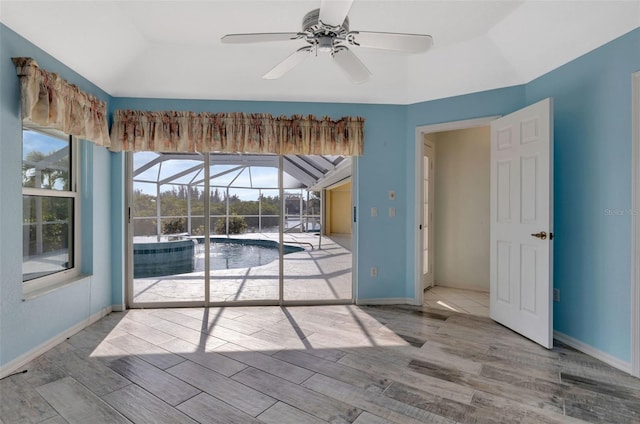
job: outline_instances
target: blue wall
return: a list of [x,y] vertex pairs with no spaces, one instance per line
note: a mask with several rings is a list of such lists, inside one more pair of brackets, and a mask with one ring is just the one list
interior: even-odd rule
[[[626,362],[630,356],[630,215],[610,213],[630,209],[631,151],[631,73],[640,69],[640,30],[634,31],[528,84],[406,106],[355,104],[297,103],[113,98],[5,27],[0,25],[0,202],[0,366],[5,364],[107,306],[124,304],[124,156],[83,142],[83,157],[88,184],[83,191],[84,244],[88,253],[84,266],[88,279],[32,300],[22,302],[20,249],[16,249],[15,240],[21,240],[21,211],[5,205],[20,204],[21,124],[18,115],[18,83],[10,56],[32,56],[46,69],[56,71],[71,82],[109,102],[109,111],[117,109],[217,111],[242,111],[277,115],[308,114],[337,118],[348,114],[365,117],[365,154],[357,160],[356,203],[358,207],[358,299],[390,298],[401,299],[414,298],[414,202],[415,178],[414,147],[416,126],[506,114],[546,97],[554,97],[555,143],[555,284],[561,291],[561,302],[555,305],[555,329]],[[374,219],[368,212],[372,206],[382,211],[396,207],[395,219],[382,212]],[[369,267],[378,266],[378,278],[369,277]],[[396,201],[387,200],[390,189],[396,191]]]
[[554,305],[554,329],[625,361],[630,361],[630,330],[631,214],[632,124],[631,109],[632,95],[631,74],[640,69],[640,28],[533,81],[526,86],[526,101],[530,104],[547,97],[554,97],[555,176],[554,181],[555,199],[554,284],[560,291],[561,302]]
[[[407,193],[414,193],[415,169],[413,155],[416,126],[509,113],[548,97],[554,99],[554,246],[554,286],[560,289],[560,303],[554,303],[554,329],[623,361],[630,362],[630,344],[631,196],[631,74],[640,69],[640,28],[629,33],[525,85],[410,105],[408,109],[407,142]],[[407,252],[411,252],[415,241],[413,199],[408,195],[407,216]],[[413,255],[407,255],[407,295],[413,294],[414,264]]]
[[[115,98],[112,102],[112,109],[167,110],[179,110],[223,112],[268,113],[274,115],[310,114],[335,118],[350,115],[365,117],[365,154],[358,159],[357,178],[360,183],[355,195],[354,201],[358,209],[359,254],[357,267],[359,275],[357,297],[363,299],[392,298],[406,299],[407,293],[405,223],[407,219],[405,205],[407,201],[405,163],[407,145],[404,140],[406,111],[406,106],[358,104],[275,102],[181,100]],[[396,207],[396,216],[392,218],[382,212],[375,219],[370,216],[370,207],[376,207],[381,211],[387,211],[389,207]],[[378,278],[371,278],[369,269],[374,266],[378,267]],[[396,192],[396,201],[388,201],[388,193],[391,189]],[[113,205],[112,213],[118,213],[117,205]]]
[[21,203],[22,124],[19,114],[19,84],[11,57],[18,56],[32,56],[43,68],[58,73],[64,78],[103,100],[110,101],[108,95],[56,60],[31,44],[4,26],[0,24],[0,175],[0,311],[0,367],[100,312],[111,304],[110,226],[109,221],[110,196],[107,176],[110,159],[108,151],[86,142],[81,143],[81,165],[84,172],[84,186],[81,191],[84,262],[82,270],[89,275],[72,284],[35,298],[23,301],[22,282],[22,216]]

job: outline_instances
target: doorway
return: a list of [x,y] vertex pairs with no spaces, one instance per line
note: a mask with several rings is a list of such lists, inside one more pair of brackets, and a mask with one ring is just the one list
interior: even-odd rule
[[[437,289],[437,252],[432,252],[433,256],[432,260],[436,289],[425,296],[424,273],[424,235],[422,231],[425,217],[423,208],[425,195],[424,184],[424,174],[425,138],[434,141],[434,134],[464,130],[487,126],[499,116],[490,116],[482,118],[416,127],[415,162],[416,174],[415,199],[415,216],[419,217],[416,224],[420,236],[414,238],[414,258],[415,274],[419,278],[415,285],[415,294],[416,304],[421,305],[425,304],[425,300],[432,302],[440,302],[439,307],[452,310],[446,306],[455,308],[453,299],[458,300],[460,310],[464,301],[458,293],[454,293],[459,288],[445,288]],[[436,186],[438,179],[436,171],[432,179],[434,183],[433,195],[437,196],[438,190]],[[438,158],[438,146],[434,145],[434,162],[437,168]],[[438,290],[449,291],[447,298],[437,295]],[[435,196],[432,201],[437,209],[437,201]],[[482,298],[480,306],[487,303]],[[436,242],[434,236],[431,243],[433,246]],[[437,231],[431,231],[435,233],[429,237],[437,235]]]
[[[425,177],[423,181],[423,208],[424,218],[423,248],[425,252],[423,259],[424,273],[428,268],[433,284],[424,284],[431,288],[424,293],[424,304],[429,307],[485,317],[489,316],[489,271],[490,265],[489,248],[490,148],[490,130],[487,125],[470,128],[425,134],[423,173]],[[425,246],[429,243],[432,247],[427,254]]]
[[[490,269],[490,318],[549,349],[553,346],[553,319],[552,298],[553,276],[553,166],[553,98],[547,98],[499,118],[484,118],[416,128],[416,200],[422,198],[421,167],[423,143],[422,138],[425,133],[461,129],[490,124],[491,132],[490,171],[490,241],[489,245]],[[421,276],[422,259],[421,236],[414,237],[415,249],[415,278],[414,283],[416,299],[422,304],[423,298]],[[416,228],[421,228],[422,202],[416,201]]]

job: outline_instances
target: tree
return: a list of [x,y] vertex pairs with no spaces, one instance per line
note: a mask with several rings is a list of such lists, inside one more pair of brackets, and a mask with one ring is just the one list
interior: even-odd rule
[[[29,152],[23,160],[22,173],[23,187],[30,187],[49,189],[60,188],[63,190],[69,190],[69,158],[67,154],[54,163],[49,163],[47,160],[57,152],[51,152],[47,154],[35,150]],[[40,182],[38,187],[36,187],[37,177],[38,172],[39,173]],[[62,182],[62,187],[56,187],[58,182]]]
[[[235,215],[229,216],[229,234],[242,234],[246,230],[247,226],[244,218],[233,214]],[[226,218],[218,218],[215,223],[214,230],[216,234],[227,234],[226,227]]]

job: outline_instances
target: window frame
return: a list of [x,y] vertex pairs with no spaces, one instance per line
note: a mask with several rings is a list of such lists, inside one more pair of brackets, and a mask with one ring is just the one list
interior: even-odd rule
[[[73,232],[72,244],[69,248],[73,262],[73,266],[67,269],[24,281],[24,269],[22,276],[22,282],[23,294],[25,298],[49,291],[72,282],[81,275],[82,263],[82,248],[81,243],[82,237],[81,200],[80,155],[79,140],[75,137],[57,130],[32,125],[24,124],[21,133],[23,144],[25,131],[31,131],[69,142],[69,190],[62,190],[27,187],[22,186],[22,198],[29,196],[48,198],[55,197],[73,199],[73,208],[70,226]],[[22,217],[21,227],[25,225]],[[21,246],[25,240],[21,238]],[[24,218],[24,209],[22,214]]]

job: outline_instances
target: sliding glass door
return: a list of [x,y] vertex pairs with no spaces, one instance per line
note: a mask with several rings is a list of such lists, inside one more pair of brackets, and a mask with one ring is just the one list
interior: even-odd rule
[[[332,179],[350,180],[350,169],[342,162],[342,176],[332,174],[344,158],[336,157],[224,154],[168,154],[141,152],[128,155],[129,191],[128,195],[129,219],[128,233],[129,247],[127,303],[130,307],[194,306],[232,304],[352,303],[351,206],[351,188],[340,196],[326,183]],[[333,227],[325,227],[325,217],[333,221]],[[343,230],[336,231],[338,221],[343,221]],[[338,203],[345,209],[336,213]]]
[[281,206],[279,191],[279,159],[277,155],[230,155],[210,154],[210,197],[211,235],[208,249],[209,253],[210,304],[240,302],[277,304],[279,300],[280,260],[279,238],[281,217]]
[[130,207],[130,224],[132,263],[132,283],[129,292],[129,304],[200,304],[205,301],[204,278],[204,264],[202,260],[202,250],[197,242],[199,235],[204,235],[204,179],[203,175],[204,159],[202,155],[160,155],[156,153],[145,152],[133,154],[133,174]]

